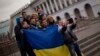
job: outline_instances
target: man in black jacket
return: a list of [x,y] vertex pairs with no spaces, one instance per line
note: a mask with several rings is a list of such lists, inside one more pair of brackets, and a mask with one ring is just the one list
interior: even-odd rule
[[21,56],[26,56],[26,53],[23,40],[22,30],[21,32],[22,27],[20,22],[22,21],[20,19],[22,18],[17,18],[16,20],[17,24],[18,25],[16,25],[14,30],[17,43],[21,54]]
[[[29,28],[29,26],[26,21],[23,20],[23,18],[18,18],[16,19],[17,25],[16,25],[14,30],[15,32],[16,41],[17,41],[18,46],[20,50],[21,56],[27,56],[27,54],[30,56],[35,56],[34,52],[33,52],[33,50],[30,45],[28,44],[27,40],[25,39],[25,36],[23,35],[22,29],[28,29]],[[26,54],[26,53],[28,53]]]

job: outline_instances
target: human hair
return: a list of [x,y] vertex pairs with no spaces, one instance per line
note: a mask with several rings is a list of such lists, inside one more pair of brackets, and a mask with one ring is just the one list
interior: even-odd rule
[[22,12],[21,15],[22,15],[27,12]]
[[57,16],[56,19],[58,21],[62,20],[61,19],[60,16]]
[[76,16],[74,19],[77,20]]
[[37,11],[40,9],[42,9],[38,7],[36,10]]
[[55,24],[55,21],[52,16],[48,15],[47,17],[47,21],[49,25],[51,25]]
[[73,19],[71,18],[66,21],[69,21],[69,24],[73,23]]
[[50,15],[47,16],[47,21],[48,19],[52,19],[54,18]]
[[33,13],[31,17],[31,19],[38,19],[38,17],[39,17],[37,13]]

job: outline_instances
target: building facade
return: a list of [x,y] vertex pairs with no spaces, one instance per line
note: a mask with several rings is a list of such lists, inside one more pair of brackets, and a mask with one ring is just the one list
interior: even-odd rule
[[98,16],[98,12],[100,12],[100,1],[98,0],[39,0],[37,1],[33,4],[31,5],[34,11],[35,10],[38,8],[42,8],[46,14],[50,14],[51,15],[55,18],[58,16],[59,16],[63,19],[64,18],[71,18],[69,17],[73,18],[77,18],[84,17],[89,18],[93,18]]
[[[47,14],[52,15],[55,20],[57,16],[58,18],[58,16],[62,18],[63,19],[73,18],[77,18],[80,19],[80,17],[85,17],[87,19],[92,19],[96,17],[98,17],[98,12],[100,12],[100,0],[36,0],[29,5],[29,6],[24,8],[23,10],[27,12],[27,13],[31,15],[34,11],[36,11],[37,8],[42,8],[46,15]],[[21,14],[19,12],[23,11],[21,9],[18,13],[11,16],[11,24],[13,24],[13,26],[11,25],[10,29],[12,30],[15,25],[15,18],[19,16]]]
[[8,34],[6,33],[10,31],[9,30],[10,24],[9,26],[10,20],[6,20],[8,21],[0,22],[0,34]]

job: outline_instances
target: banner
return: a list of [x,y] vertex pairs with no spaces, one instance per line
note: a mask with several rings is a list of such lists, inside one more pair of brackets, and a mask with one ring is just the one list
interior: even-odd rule
[[54,26],[50,26],[43,30],[39,29],[36,29],[32,28],[34,29],[23,30],[24,34],[25,35],[27,40],[32,48],[36,55],[37,56],[70,56],[70,54],[67,46],[64,45],[64,40],[62,34],[60,34],[58,30],[58,26],[56,25],[52,25]]

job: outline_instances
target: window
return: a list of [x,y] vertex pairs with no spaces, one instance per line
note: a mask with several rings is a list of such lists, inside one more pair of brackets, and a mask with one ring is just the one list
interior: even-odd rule
[[67,4],[69,7],[70,4],[67,0]]

